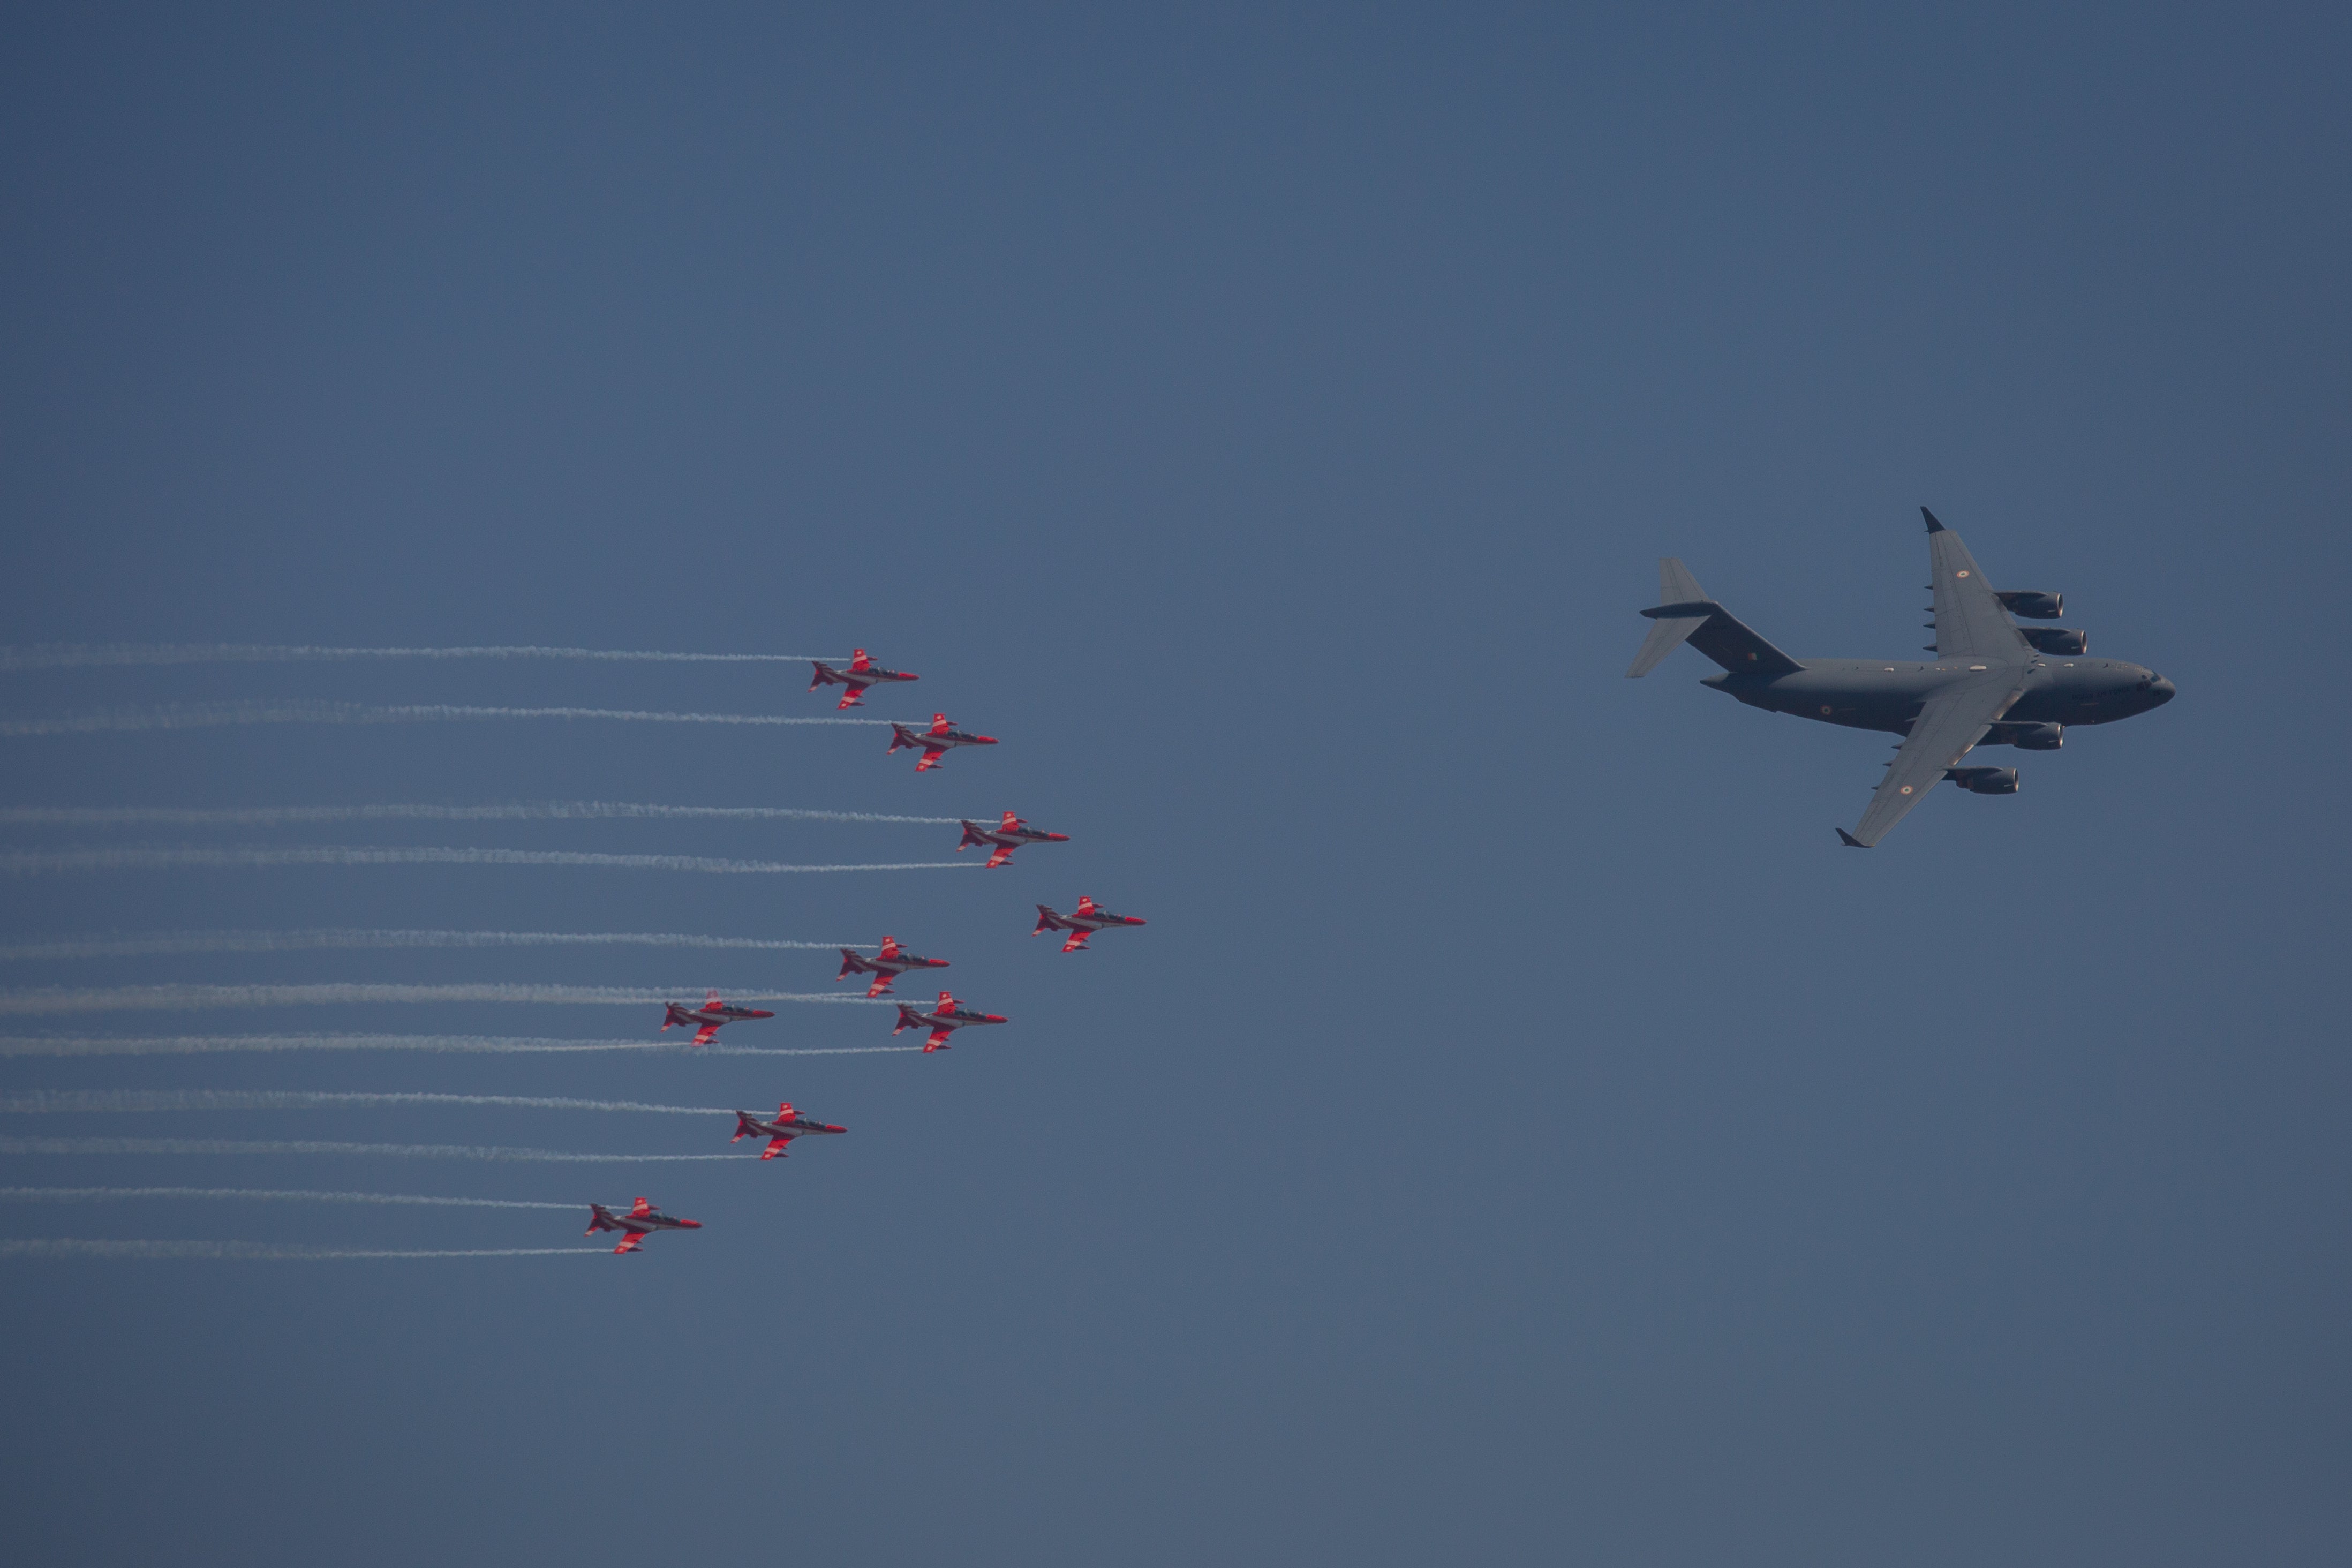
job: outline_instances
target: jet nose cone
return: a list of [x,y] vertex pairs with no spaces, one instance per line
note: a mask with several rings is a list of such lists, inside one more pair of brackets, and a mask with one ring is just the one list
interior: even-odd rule
[[2178,692],[2173,681],[2158,675],[2152,679],[2149,689],[2149,693],[2155,704],[2160,705],[2172,700]]
[[682,1219],[677,1222],[681,1228],[703,1228],[703,1222],[688,1219]]

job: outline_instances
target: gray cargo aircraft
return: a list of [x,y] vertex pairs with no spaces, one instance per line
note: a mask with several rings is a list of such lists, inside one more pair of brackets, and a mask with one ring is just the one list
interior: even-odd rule
[[2020,627],[2010,616],[2052,620],[2063,613],[2062,594],[1993,590],[1960,540],[1923,506],[1931,554],[1935,661],[1797,659],[1788,656],[1709,599],[1678,558],[1661,561],[1662,605],[1640,613],[1655,622],[1626,675],[1642,678],[1684,640],[1725,669],[1701,682],[1749,706],[1839,725],[1906,736],[1854,831],[1837,830],[1847,847],[1872,847],[1937,783],[1948,779],[1974,794],[2008,795],[2020,788],[2017,769],[1958,765],[1979,743],[2055,751],[2067,726],[2111,722],[2153,710],[2173,699],[2175,685],[2145,666],[2086,658],[2087,633],[2058,627]]

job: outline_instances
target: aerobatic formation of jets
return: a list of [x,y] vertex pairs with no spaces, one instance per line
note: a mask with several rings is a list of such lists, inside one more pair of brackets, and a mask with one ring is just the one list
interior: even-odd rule
[[[836,981],[868,975],[867,1000],[890,995],[898,977],[913,971],[950,967],[950,961],[914,953],[887,934],[871,953],[845,946]],[[928,1055],[950,1048],[954,1031],[971,1026],[1005,1024],[1007,1016],[968,1008],[944,989],[931,1007],[899,1003],[894,1036],[914,1027],[927,1032],[921,1051]],[[740,1110],[731,1143],[748,1138],[765,1139],[760,1160],[782,1159],[794,1138],[843,1133],[845,1128],[800,1114],[790,1101],[782,1101],[772,1119]],[[977,847],[990,849],[986,868],[1004,868],[1018,849],[1033,844],[1069,842],[1069,835],[1034,828],[1008,809],[994,826],[959,818],[963,833],[957,850]],[[726,1023],[774,1016],[772,1012],[729,1004],[713,989],[700,1007],[667,1003],[661,1028],[692,1027],[691,1046],[707,1046]],[[845,688],[836,709],[860,706],[866,691],[876,684],[916,679],[915,675],[883,668],[861,648],[845,668],[815,660],[811,691],[834,684]],[[1140,918],[1112,913],[1085,896],[1068,915],[1041,904],[1037,932],[1056,929],[1067,932],[1063,952],[1084,951],[1089,936],[1103,929],[1146,924]],[[927,731],[893,722],[894,740],[887,750],[920,749],[918,772],[933,770],[946,752],[961,746],[998,744],[994,738],[958,731],[940,713]],[[698,1221],[671,1219],[641,1198],[625,1213],[593,1205],[591,1235],[604,1229],[627,1232],[616,1253],[632,1253],[654,1229],[700,1227]]]
[[1937,784],[1948,780],[1974,795],[2014,795],[2021,785],[2016,767],[1959,765],[1979,744],[2056,752],[2069,727],[2113,722],[2159,708],[2177,693],[2172,682],[2142,665],[2087,658],[2088,633],[2075,628],[2018,626],[2011,617],[2053,620],[2063,612],[2063,595],[2041,590],[1994,590],[1958,537],[1922,506],[1930,547],[1932,660],[1794,659],[1709,599],[1679,559],[1661,560],[1662,604],[1639,613],[1654,623],[1626,675],[1642,678],[1685,641],[1723,668],[1701,682],[1751,707],[1837,725],[1894,733],[1904,737],[1854,830],[1836,829],[1845,846],[1872,848]]
[[[949,1049],[956,1032],[971,1026],[1006,1025],[1008,1016],[963,1004],[943,988],[930,1005],[897,1002],[892,994],[896,982],[908,973],[949,968],[949,959],[924,955],[902,945],[897,936],[885,934],[877,947],[838,947],[841,963],[835,980],[866,979],[862,1001],[896,1005],[895,1037],[912,1029],[921,1032],[921,1045],[889,1046],[869,1037],[871,1043],[845,1047],[853,1052],[901,1050],[932,1056]],[[802,1138],[844,1134],[845,1127],[801,1112],[791,1100],[780,1100],[772,1115],[740,1109],[727,1112],[706,1107],[650,1105],[629,1101],[536,1100],[502,1097],[423,1095],[422,1100],[458,1100],[490,1104],[521,1103],[694,1114],[708,1110],[735,1118],[730,1144],[757,1140],[761,1164],[786,1159],[793,1142]],[[752,1046],[740,1052],[713,1045],[721,1029],[733,1024],[775,1019],[775,1011],[726,999],[718,988],[710,988],[700,1005],[653,996],[662,1006],[658,1036],[677,1028],[688,1031],[687,1051],[732,1055],[803,1054]],[[987,852],[985,869],[1007,868],[1017,850],[1032,845],[1068,843],[1071,835],[1033,827],[1013,811],[1004,810],[995,822],[941,816],[871,816],[870,820],[961,825],[963,833],[956,849],[979,847]],[[613,1255],[635,1255],[656,1232],[701,1230],[704,1222],[667,1214],[642,1194],[627,1206],[591,1202],[586,1237],[617,1237]],[[837,721],[851,724],[887,724],[893,733],[885,756],[910,749],[918,752],[917,773],[935,772],[948,752],[964,747],[998,745],[997,738],[957,729],[943,713],[935,713],[929,729],[881,719]],[[874,688],[915,681],[916,674],[884,668],[861,648],[844,665],[814,659],[810,692],[839,688],[836,711],[863,706]],[[1115,925],[1142,925],[1142,920],[1102,911],[1088,897],[1067,917],[1039,906],[1046,922],[1071,934],[1064,951],[1082,948],[1090,933]],[[813,945],[795,942],[732,942],[726,939],[667,939],[652,936],[618,936],[613,940],[790,948]],[[626,1042],[555,1042],[526,1047],[530,1049],[608,1049]],[[785,870],[900,869],[897,866],[782,867]],[[488,1256],[602,1248],[488,1248]],[[577,1153],[551,1157],[586,1160],[637,1158],[633,1154]],[[793,1000],[850,1002],[845,994],[818,992]],[[776,815],[863,817],[867,814],[780,811]],[[652,1158],[729,1159],[730,1155],[714,1151],[692,1155],[656,1155]],[[260,1196],[367,1197],[374,1194],[299,1193]],[[963,861],[938,863],[950,868],[973,864]],[[502,652],[513,650],[463,649],[457,652]],[[820,1047],[814,1054],[831,1054],[834,1047]],[[599,1001],[611,992],[592,994]]]

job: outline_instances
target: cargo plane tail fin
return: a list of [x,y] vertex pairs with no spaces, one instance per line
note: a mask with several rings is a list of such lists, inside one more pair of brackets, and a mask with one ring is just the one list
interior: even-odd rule
[[1664,558],[1660,563],[1662,604],[1640,613],[1654,623],[1626,674],[1629,679],[1644,676],[1684,641],[1726,669],[1737,674],[1786,675],[1803,667],[1705,595],[1692,574],[1678,558]]

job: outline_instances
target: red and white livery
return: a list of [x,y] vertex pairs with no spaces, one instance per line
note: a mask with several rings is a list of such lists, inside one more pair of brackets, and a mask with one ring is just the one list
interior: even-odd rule
[[927,1054],[950,1047],[950,1037],[954,1030],[967,1026],[1004,1024],[1009,1021],[1005,1016],[970,1011],[961,1007],[948,991],[940,992],[938,1005],[929,1011],[919,1011],[904,1004],[898,1005],[899,1022],[893,1031],[894,1036],[911,1026],[929,1028],[930,1033],[922,1049]]
[[1007,864],[1015,850],[1027,844],[1048,842],[1068,842],[1068,835],[1032,829],[1011,810],[1003,813],[1003,823],[995,827],[982,827],[969,820],[961,820],[964,837],[957,847],[958,854],[966,847],[990,846],[992,851],[985,865],[990,869]]
[[667,1004],[662,1033],[674,1026],[694,1027],[697,1031],[689,1044],[698,1047],[709,1044],[724,1024],[742,1019],[773,1017],[774,1012],[733,1005],[723,1002],[716,989],[708,992],[706,1004],[701,1008],[690,1008],[676,1003]]
[[870,959],[848,948],[840,949],[844,962],[835,980],[847,978],[856,973],[870,973],[875,976],[866,994],[869,999],[890,992],[894,979],[910,970],[950,966],[950,961],[918,956],[898,946],[894,936],[886,935],[879,952]]
[[814,676],[809,689],[814,691],[824,686],[838,684],[846,689],[836,707],[838,710],[863,704],[863,697],[867,689],[877,683],[912,681],[920,678],[912,673],[890,670],[873,663],[865,649],[855,649],[854,658],[846,668],[836,668],[822,661],[814,661]]
[[628,1212],[617,1214],[604,1205],[591,1203],[592,1221],[585,1235],[593,1237],[601,1232],[625,1232],[622,1242],[614,1249],[615,1254],[630,1254],[638,1248],[646,1236],[658,1229],[683,1228],[701,1228],[702,1222],[670,1216],[655,1208],[645,1196],[638,1196]]
[[886,755],[905,748],[919,748],[923,752],[916,766],[918,773],[939,765],[945,752],[957,747],[971,745],[993,745],[999,743],[995,738],[964,731],[953,728],[946,715],[937,712],[929,731],[916,731],[902,724],[893,723],[894,740],[886,751]]
[[1043,904],[1038,905],[1040,918],[1032,936],[1055,930],[1066,931],[1070,933],[1061,948],[1064,952],[1087,950],[1087,938],[1100,930],[1116,927],[1139,927],[1148,923],[1144,919],[1113,913],[1097,906],[1089,896],[1082,896],[1075,910],[1066,916]]
[[786,1157],[786,1145],[794,1138],[813,1134],[839,1134],[847,1131],[844,1127],[821,1121],[798,1114],[790,1101],[781,1102],[775,1117],[769,1121],[738,1110],[739,1127],[730,1142],[738,1142],[747,1136],[766,1136],[770,1141],[760,1157],[762,1161]]

